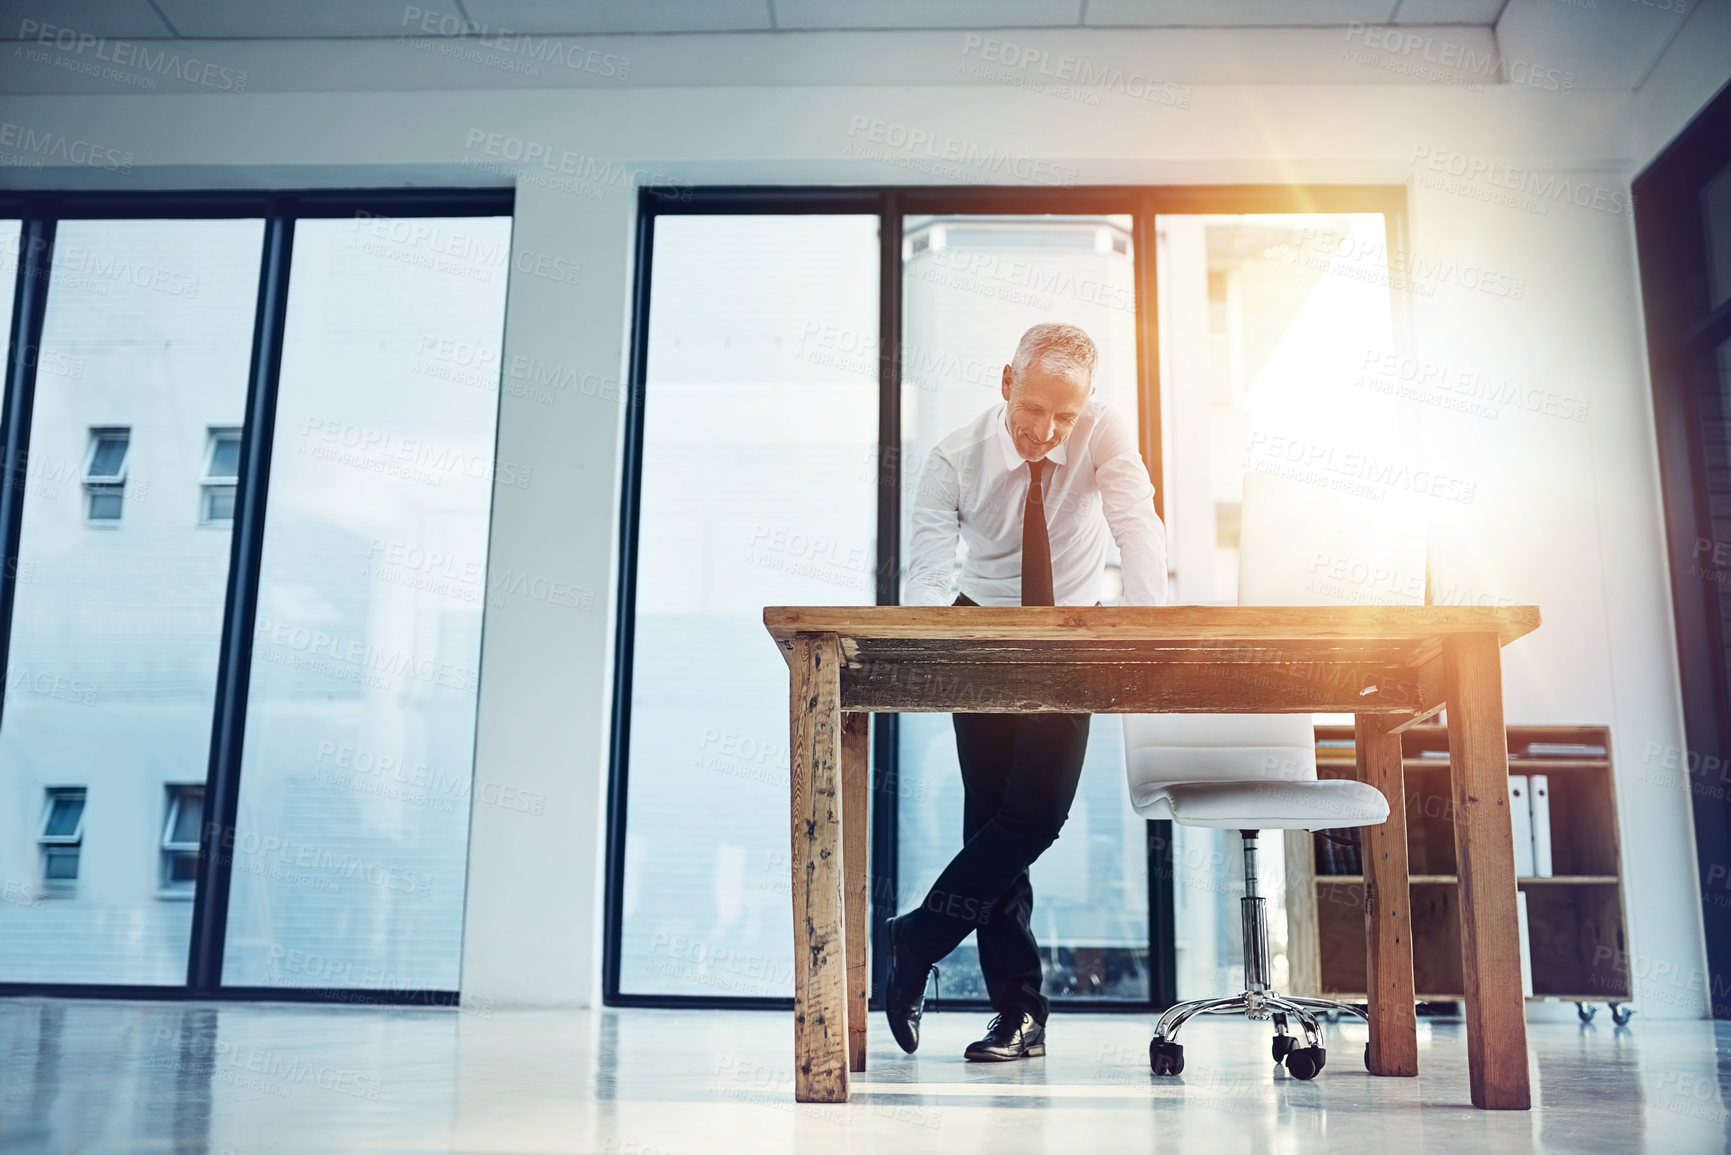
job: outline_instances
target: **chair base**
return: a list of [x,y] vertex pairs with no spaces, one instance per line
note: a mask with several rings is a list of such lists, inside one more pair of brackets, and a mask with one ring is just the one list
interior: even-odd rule
[[[1350,1013],[1368,1022],[1368,1009],[1352,1003],[1296,996],[1283,996],[1271,990],[1247,990],[1234,997],[1188,1001],[1171,1006],[1160,1018],[1150,1049],[1151,1066],[1156,1075],[1176,1075],[1183,1071],[1182,1047],[1177,1043],[1177,1034],[1190,1019],[1200,1014],[1242,1014],[1252,1021],[1273,1021],[1276,1030],[1272,1051],[1275,1062],[1284,1063],[1294,1078],[1311,1079],[1321,1070],[1325,1060],[1321,1028],[1316,1013]],[[1297,1019],[1304,1036],[1305,1047],[1287,1033],[1289,1016]]]
[[[1253,1021],[1273,1021],[1276,1032],[1272,1049],[1273,1059],[1297,1079],[1311,1079],[1324,1067],[1325,1053],[1316,1013],[1352,1013],[1368,1021],[1368,1008],[1339,1001],[1280,995],[1271,988],[1266,901],[1258,892],[1257,850],[1258,830],[1241,829],[1244,869],[1244,896],[1240,901],[1246,990],[1235,997],[1191,1001],[1174,1005],[1161,1016],[1150,1049],[1150,1062],[1154,1075],[1177,1075],[1183,1071],[1183,1049],[1175,1039],[1186,1022],[1195,1015],[1241,1013]],[[1289,1016],[1298,1019],[1306,1044],[1303,1048],[1287,1033]]]

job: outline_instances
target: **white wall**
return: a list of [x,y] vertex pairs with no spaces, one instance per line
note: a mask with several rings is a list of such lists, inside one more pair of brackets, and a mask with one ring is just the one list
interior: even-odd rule
[[[961,59],[961,34],[931,34],[928,83],[863,84],[845,38],[751,47],[765,74],[799,74],[794,87],[687,86],[665,65],[666,86],[482,91],[475,67],[420,81],[425,90],[175,95],[29,95],[10,98],[5,120],[131,153],[131,173],[18,170],[19,183],[145,186],[256,184],[503,183],[518,166],[488,154],[489,140],[536,145],[537,155],[609,158],[667,183],[1017,183],[997,171],[889,149],[889,161],[856,155],[876,121],[1074,169],[1080,183],[1410,182],[1428,157],[1533,169],[1611,202],[1626,195],[1638,153],[1629,93],[1580,89],[1570,94],[1401,82],[1194,86],[1178,105],[1108,93],[1097,106],[1004,84],[945,79]],[[1411,188],[1412,241],[1418,253],[1498,272],[1501,295],[1462,285],[1459,266],[1422,277],[1409,305],[1418,347],[1516,386],[1587,401],[1585,423],[1505,409],[1442,444],[1480,484],[1474,503],[1438,512],[1457,535],[1458,587],[1480,598],[1539,603],[1546,624],[1507,653],[1508,720],[1608,723],[1614,732],[1634,952],[1693,973],[1703,965],[1687,794],[1641,780],[1643,750],[1682,744],[1650,408],[1628,217],[1537,196],[1543,212],[1491,203],[1498,190],[1482,177],[1457,188]],[[520,179],[498,456],[533,463],[534,485],[497,491],[490,562],[602,590],[590,615],[523,601],[489,608],[484,645],[477,786],[492,779],[548,795],[541,817],[475,808],[464,992],[505,1002],[584,1004],[598,991],[600,864],[622,408],[594,384],[623,378],[634,198],[619,182],[548,188],[546,170],[530,167]],[[632,45],[634,76],[654,75],[660,55],[695,61],[740,50],[741,37],[669,37]],[[549,404],[510,391],[518,358],[559,367],[573,384]],[[1684,979],[1681,991],[1640,989],[1648,1015],[1700,1015],[1699,979]],[[545,255],[582,261],[575,287],[523,271]],[[340,53],[350,76],[359,47],[303,46],[311,75],[323,52]],[[405,51],[382,44],[374,80]],[[1067,34],[1079,51],[1120,41]],[[1236,75],[1228,42],[1212,76]]]

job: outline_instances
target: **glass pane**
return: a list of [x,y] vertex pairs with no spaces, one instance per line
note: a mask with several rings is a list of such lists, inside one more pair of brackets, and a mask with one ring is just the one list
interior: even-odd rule
[[[1686,576],[1702,583],[1720,642],[1713,647],[1714,665],[1731,674],[1731,544],[1731,479],[1731,340],[1695,358],[1691,374],[1696,409],[1702,423],[1691,431],[1701,462],[1699,475],[1705,499],[1697,511],[1700,522],[1699,538],[1686,563]],[[1673,565],[1684,565],[1681,557]]]
[[876,217],[661,217],[656,224],[636,598],[621,986],[628,993],[790,996],[792,956],[787,835],[788,741],[786,665],[762,628],[762,607],[778,604],[869,604],[874,601],[878,246]]
[[[59,227],[38,372],[0,753],[0,879],[34,879],[35,831],[45,788],[73,781],[89,787],[82,846],[89,855],[75,896],[45,904],[0,902],[0,980],[180,985],[185,981],[191,905],[160,902],[150,856],[161,834],[166,783],[202,779],[207,771],[215,676],[229,560],[229,535],[200,529],[196,513],[206,428],[243,418],[262,234],[261,221],[63,221]],[[123,520],[90,525],[83,482],[94,428],[127,427],[138,450],[127,464],[125,494],[92,494],[97,518],[127,509]]]
[[240,448],[240,439],[237,433],[213,434],[211,459],[207,475],[214,478],[237,477]]
[[203,789],[184,789],[177,792],[178,805],[175,810],[174,823],[167,840],[171,843],[197,845],[199,838],[199,831],[202,820]]
[[44,823],[42,835],[49,838],[69,838],[77,834],[85,803],[85,794],[81,791],[75,793],[69,792],[51,794],[48,814]]
[[[1138,419],[1135,282],[1132,220],[1127,216],[1047,216],[1039,217],[910,217],[905,220],[902,493],[912,495],[931,449],[944,436],[1000,402],[1001,373],[1026,328],[1052,320],[1077,324],[1093,338],[1100,355],[1094,378],[1099,398],[1134,424]],[[1098,715],[1092,720],[1078,793],[1061,836],[1030,870],[1035,899],[1033,929],[1042,949],[1045,991],[1054,1000],[1146,1000],[1149,996],[1146,825],[1131,809],[1126,791],[1122,726],[1116,715]],[[962,843],[963,792],[951,717],[943,714],[910,714],[899,717],[899,911],[915,906]],[[986,998],[972,936],[953,951],[942,975],[945,997]],[[1103,599],[1112,604],[1119,588],[1117,549],[1109,544]],[[906,558],[910,497],[903,496],[903,545]]]
[[[22,235],[21,222],[15,219],[0,219],[0,327],[0,331],[9,333]],[[4,403],[6,383],[0,378],[0,404]]]
[[206,488],[204,492],[205,500],[203,518],[209,522],[231,521],[234,514],[236,490],[234,486],[214,485]]
[[1706,259],[1711,307],[1716,308],[1731,298],[1731,167],[1727,167],[1703,187],[1701,194],[1702,211],[1707,251]]
[[94,478],[111,478],[121,476],[129,442],[129,434],[124,432],[105,432],[93,435],[91,459],[88,474]]
[[[479,647],[498,393],[497,358],[491,379],[428,374],[422,353],[429,332],[456,346],[498,350],[502,331],[510,218],[415,219],[411,225],[370,217],[356,220],[302,220],[296,228],[255,633],[223,981],[234,985],[456,990],[460,955]],[[527,481],[519,466],[498,462],[500,482]]]
[[45,849],[43,854],[44,868],[44,880],[51,882],[61,882],[76,881],[79,873],[80,851],[77,847],[50,847]]
[[117,486],[90,486],[88,492],[87,516],[90,521],[117,521],[122,517],[124,509],[124,488]]
[[[1380,214],[1274,214],[1266,215],[1162,215],[1155,220],[1167,518],[1175,604],[1238,604],[1240,588],[1239,539],[1247,472],[1293,479],[1301,508],[1308,501],[1318,516],[1293,518],[1309,532],[1325,505],[1361,483],[1365,464],[1401,458],[1415,442],[1392,393],[1377,390],[1372,369],[1393,349],[1385,223]],[[1173,826],[1177,992],[1180,1000],[1240,990],[1243,986],[1239,901],[1244,889],[1240,839],[1233,832]],[[1284,845],[1280,831],[1264,831],[1257,860],[1268,911],[1274,986],[1287,987]],[[1400,601],[1383,588],[1347,589],[1339,602]],[[1311,605],[1325,600],[1308,588],[1281,591],[1280,603]],[[1423,584],[1423,557],[1402,582]],[[1378,508],[1404,500],[1386,492],[1373,502]]]

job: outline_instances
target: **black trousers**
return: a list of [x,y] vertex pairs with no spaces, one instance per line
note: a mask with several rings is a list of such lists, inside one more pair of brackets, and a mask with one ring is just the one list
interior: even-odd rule
[[964,846],[944,869],[919,907],[903,920],[908,932],[904,941],[923,963],[940,961],[971,933],[975,935],[983,977],[994,1010],[1007,1016],[1025,1011],[1044,1024],[1050,1004],[1041,991],[1042,971],[1038,947],[1030,924],[1034,900],[1027,869],[1056,839],[1073,803],[1084,759],[1090,716],[1065,714],[955,714],[954,722],[964,793]]

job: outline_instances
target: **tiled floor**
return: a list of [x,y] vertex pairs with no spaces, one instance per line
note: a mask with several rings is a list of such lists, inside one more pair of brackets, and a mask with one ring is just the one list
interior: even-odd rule
[[1372,1079],[1362,1068],[1363,1027],[1330,1027],[1330,1066],[1311,1084],[1274,1075],[1264,1029],[1241,1021],[1197,1021],[1185,1030],[1187,1068],[1180,1080],[1153,1080],[1147,1068],[1148,1017],[1063,1015],[1054,1019],[1048,1058],[1007,1065],[965,1065],[958,1052],[983,1026],[982,1015],[931,1014],[919,1057],[902,1057],[874,1017],[870,1068],[846,1106],[795,1106],[791,1092],[790,1015],[662,1011],[526,1012],[0,1000],[0,1153],[121,1153],[611,1152],[620,1155],[782,1152],[1139,1152],[1590,1151],[1717,1152],[1731,1149],[1731,1024],[1636,1022],[1629,1028],[1534,1025],[1534,1111],[1486,1114],[1468,1106],[1463,1028],[1457,1023],[1421,1023],[1419,1079]]

